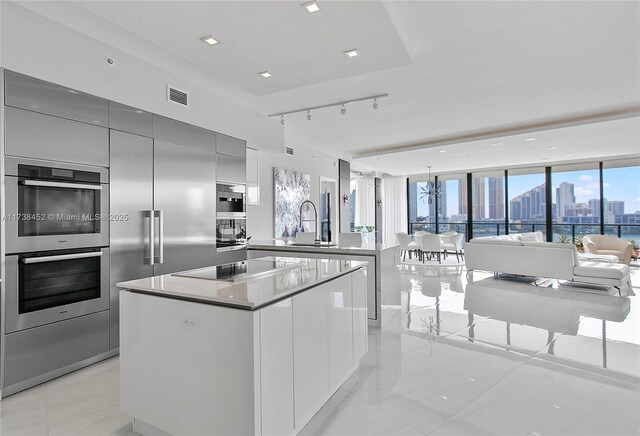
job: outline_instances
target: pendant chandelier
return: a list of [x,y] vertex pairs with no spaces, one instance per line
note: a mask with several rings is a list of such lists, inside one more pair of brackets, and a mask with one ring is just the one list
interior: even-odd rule
[[442,194],[441,187],[441,182],[434,182],[431,177],[431,166],[428,166],[428,180],[426,184],[426,187],[422,187],[421,200],[426,198],[429,205],[433,203],[434,198],[438,197]]

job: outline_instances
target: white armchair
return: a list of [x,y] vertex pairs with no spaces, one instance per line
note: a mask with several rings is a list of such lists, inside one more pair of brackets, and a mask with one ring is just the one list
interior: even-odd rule
[[585,253],[592,254],[612,255],[618,257],[620,263],[629,265],[633,251],[633,244],[623,239],[611,236],[603,235],[587,235],[582,238]]

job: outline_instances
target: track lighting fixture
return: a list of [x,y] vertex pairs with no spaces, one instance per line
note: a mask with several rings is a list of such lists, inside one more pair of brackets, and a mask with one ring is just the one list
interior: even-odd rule
[[281,115],[281,119],[280,121],[281,125],[284,125],[285,123],[284,115]]
[[390,94],[380,94],[343,101],[317,106],[304,108],[278,113],[267,115],[270,117],[281,117],[282,124],[284,124],[283,119],[284,116],[297,113],[302,113],[306,112],[308,121],[312,119],[311,111],[321,109],[339,106],[341,115],[346,115],[346,105],[348,104],[372,100],[373,102],[373,110],[378,109],[379,105],[377,99],[388,97]]

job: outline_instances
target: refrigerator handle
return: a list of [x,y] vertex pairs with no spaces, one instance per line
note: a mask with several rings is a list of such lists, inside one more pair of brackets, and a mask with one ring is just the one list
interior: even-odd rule
[[147,255],[144,260],[145,264],[154,265],[155,261],[155,252],[155,222],[154,211],[150,210],[144,212],[144,216],[149,218],[148,231],[148,242]]
[[158,217],[158,227],[159,225],[158,234],[158,255],[154,260],[161,265],[164,261],[164,214],[163,210],[156,210],[153,215]]

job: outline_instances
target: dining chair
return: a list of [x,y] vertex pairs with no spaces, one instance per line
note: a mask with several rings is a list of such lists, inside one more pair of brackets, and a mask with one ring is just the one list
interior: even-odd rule
[[446,258],[448,251],[455,252],[458,263],[461,256],[464,261],[463,245],[463,241],[464,235],[460,233],[461,234],[456,234],[448,237],[448,241],[446,242],[443,241],[442,248],[444,251],[445,258]]
[[433,257],[437,256],[438,263],[441,263],[441,245],[442,245],[440,236],[435,234],[426,234],[421,237],[421,253],[423,264],[426,256],[429,260]]
[[339,233],[338,240],[340,247],[362,247],[362,233],[358,232],[345,232],[343,233]]
[[400,252],[401,256],[403,256],[403,261],[405,261],[407,252],[409,253],[409,259],[411,259],[412,253],[419,249],[420,245],[417,243],[412,241],[410,236],[406,233],[402,232],[397,232],[396,235],[397,242],[401,251]]

